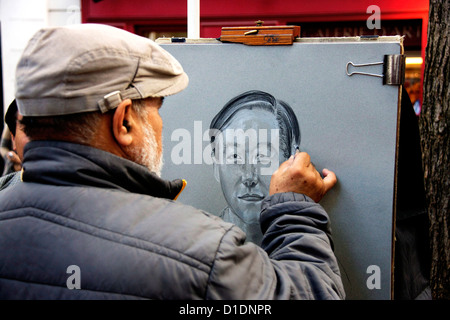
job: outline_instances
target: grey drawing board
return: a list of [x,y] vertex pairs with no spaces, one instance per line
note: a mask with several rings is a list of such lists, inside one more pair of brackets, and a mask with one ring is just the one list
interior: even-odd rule
[[349,76],[347,71],[356,71],[383,74],[383,64],[347,69],[350,60],[353,64],[382,62],[385,55],[398,55],[403,51],[400,37],[383,37],[376,40],[364,40],[357,38],[302,39],[289,46],[251,46],[206,41],[202,43],[159,43],[178,59],[190,78],[189,87],[182,92],[166,98],[161,113],[163,120],[164,165],[162,176],[168,179],[183,178],[187,180],[187,186],[177,200],[217,215],[226,205],[220,185],[214,177],[211,161],[207,159],[210,154],[208,131],[211,120],[230,99],[248,90],[259,90],[267,92],[289,104],[297,116],[301,133],[300,149],[309,153],[319,172],[325,167],[336,172],[338,183],[321,202],[331,219],[335,250],[348,299],[391,299],[392,277],[394,214],[399,85],[384,85],[382,78],[357,74]]

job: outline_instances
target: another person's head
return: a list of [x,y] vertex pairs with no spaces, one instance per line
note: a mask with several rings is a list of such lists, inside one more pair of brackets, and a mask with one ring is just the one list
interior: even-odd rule
[[[26,144],[29,140],[23,130],[22,125],[19,123],[22,119],[22,115],[19,114],[17,107],[16,100],[13,100],[9,106],[7,111],[5,115],[5,122],[9,130],[11,135],[12,145],[13,150],[16,151],[18,157],[22,162],[23,158],[23,151]],[[20,163],[17,164],[20,165]]]
[[259,213],[262,200],[268,195],[271,175],[276,168],[293,154],[300,143],[300,131],[298,121],[291,107],[284,102],[276,99],[270,94],[260,91],[248,91],[230,100],[213,119],[210,125],[211,145],[212,143],[214,172],[216,179],[220,182],[225,199],[233,211],[246,223],[255,223],[259,221]]
[[30,41],[18,64],[16,77],[17,85],[16,99],[19,111],[23,118],[24,131],[31,140],[62,140],[91,146],[107,151],[145,166],[156,173],[160,173],[162,162],[162,122],[159,112],[163,97],[174,94],[184,89],[188,83],[188,78],[178,61],[154,42],[148,39],[111,26],[92,24],[81,24],[69,26],[44,28],[38,31]]

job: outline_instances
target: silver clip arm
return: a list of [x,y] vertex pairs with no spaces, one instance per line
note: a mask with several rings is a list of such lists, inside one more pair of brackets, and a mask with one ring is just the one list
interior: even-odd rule
[[383,75],[371,73],[362,72],[358,72],[354,71],[355,72],[349,72],[349,68],[350,64],[352,67],[360,67],[377,65],[381,65],[384,63],[382,62],[378,62],[359,64],[355,64],[351,61],[349,61],[346,66],[346,74],[349,76],[353,76],[351,75],[357,74],[371,76],[383,78]]

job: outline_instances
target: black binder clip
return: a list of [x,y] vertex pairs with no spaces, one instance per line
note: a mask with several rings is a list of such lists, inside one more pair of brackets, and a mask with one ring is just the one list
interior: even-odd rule
[[[382,62],[374,62],[370,63],[356,64],[350,61],[346,64],[346,75],[351,76],[356,74],[377,77],[383,78],[383,85],[400,85],[404,83],[405,79],[405,55],[398,55],[385,55]],[[369,67],[375,65],[383,65],[383,74],[377,74],[365,72],[354,71],[350,72],[349,70],[350,66],[355,68],[364,67]]]

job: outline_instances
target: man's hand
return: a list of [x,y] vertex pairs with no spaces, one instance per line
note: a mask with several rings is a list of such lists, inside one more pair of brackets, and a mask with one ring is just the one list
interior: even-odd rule
[[281,164],[279,168],[273,173],[270,184],[269,194],[271,195],[276,193],[293,192],[304,194],[312,198],[315,202],[319,202],[328,191],[336,184],[337,180],[336,175],[331,171],[327,169],[323,169],[322,173],[324,177],[323,179],[312,163],[309,155],[304,152],[297,152],[295,156],[291,156],[288,160]]
[[9,151],[7,155],[7,158],[12,162],[14,167],[14,171],[20,171],[22,167],[22,163],[19,157],[16,152],[10,151]]

